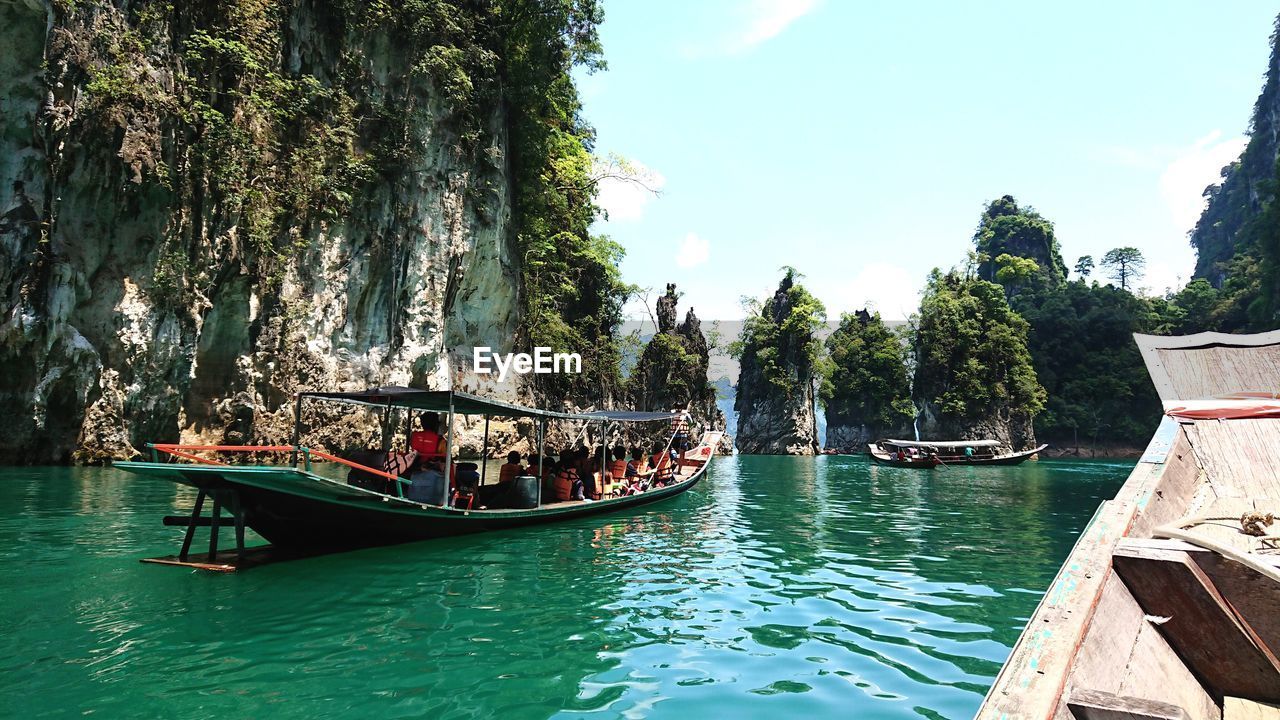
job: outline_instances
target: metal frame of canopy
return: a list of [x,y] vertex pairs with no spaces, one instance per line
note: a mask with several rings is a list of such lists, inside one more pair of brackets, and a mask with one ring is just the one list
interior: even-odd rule
[[[486,460],[489,423],[491,417],[532,418],[537,419],[538,467],[541,474],[545,453],[546,421],[552,419],[602,423],[602,435],[606,434],[609,422],[638,423],[670,420],[685,411],[657,412],[629,411],[596,411],[585,413],[569,413],[550,411],[499,401],[468,393],[449,390],[435,391],[399,386],[386,386],[351,392],[299,392],[295,398],[294,448],[298,447],[301,439],[302,400],[309,399],[384,408],[386,412],[383,423],[383,446],[390,447],[391,408],[400,408],[425,412],[448,412],[448,427],[445,462],[446,474],[440,506],[448,507],[450,503],[451,473],[455,443],[454,423],[455,415],[482,415],[485,419],[485,430],[481,458]],[[537,504],[542,505],[542,482],[539,477]],[[608,459],[606,455],[601,464],[602,477],[606,470]],[[481,486],[487,469],[482,461]],[[293,464],[297,465],[297,449],[293,454]]]
[[988,448],[1001,447],[1003,443],[994,440],[948,441],[910,441],[889,439],[883,441],[883,445],[893,445],[899,447],[906,447],[959,448],[966,447],[981,448]]

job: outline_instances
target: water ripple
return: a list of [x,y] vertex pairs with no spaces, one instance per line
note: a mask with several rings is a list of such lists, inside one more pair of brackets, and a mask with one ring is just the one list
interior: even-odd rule
[[106,470],[6,469],[0,477],[0,559],[13,568],[0,651],[0,714],[39,717],[88,714],[139,717],[187,716],[523,718],[563,717],[826,716],[959,718],[971,715],[1030,612],[1098,501],[1113,492],[1129,468],[1123,464],[1044,462],[1013,469],[920,472],[874,467],[850,458],[730,458],[718,461],[706,483],[683,497],[637,512],[538,528],[322,557],[225,577],[140,565],[136,558],[173,551],[179,533],[159,525],[159,516],[185,510],[190,492]]

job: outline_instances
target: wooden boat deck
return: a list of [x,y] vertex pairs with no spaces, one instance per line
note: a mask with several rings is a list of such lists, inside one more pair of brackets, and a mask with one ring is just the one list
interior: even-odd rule
[[[1252,510],[1280,513],[1280,419],[1188,420],[1165,417],[1144,455],[1114,499],[1103,503],[1059,572],[1027,626],[978,713],[978,718],[1163,718],[1277,717],[1273,704],[1280,699],[1280,584],[1253,568],[1195,544],[1157,537],[1188,517],[1226,517],[1195,526],[1195,535],[1247,553],[1261,566],[1280,567],[1280,552],[1241,532],[1240,514]],[[1254,336],[1199,335],[1186,338],[1137,337],[1155,384],[1165,402],[1247,391],[1274,391],[1280,380],[1280,334]],[[1280,534],[1280,523],[1268,530]]]

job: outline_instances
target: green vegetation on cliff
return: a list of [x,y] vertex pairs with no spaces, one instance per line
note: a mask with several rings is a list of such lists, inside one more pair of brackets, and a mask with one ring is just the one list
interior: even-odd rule
[[622,281],[619,267],[624,251],[619,244],[588,231],[599,210],[594,203],[597,187],[591,152],[595,132],[581,116],[581,104],[569,71],[578,64],[594,70],[604,67],[597,29],[604,16],[596,0],[508,0],[500,5],[504,28],[504,78],[510,99],[511,157],[516,191],[515,220],[517,245],[524,262],[525,315],[522,330],[528,345],[581,353],[584,365],[583,375],[537,375],[535,389],[543,400],[570,398],[584,404],[607,403],[622,391],[622,354],[614,330],[622,320],[622,306],[634,289]]
[[[1052,224],[1029,207],[1020,208],[1012,196],[1006,195],[989,203],[985,208],[974,236],[974,243],[979,254],[979,272],[981,279],[995,282],[1000,272],[1011,273],[1024,281],[1032,273],[1038,273],[1049,282],[1059,282],[1066,278],[1066,267],[1061,255]],[[1015,259],[1034,260],[1035,268],[1023,263],[1016,265],[1011,264]]]
[[1027,346],[1028,323],[1011,309],[1001,286],[954,270],[946,273],[935,270],[930,276],[916,321],[912,339],[916,362],[914,392],[916,400],[934,407],[943,421],[962,426],[995,418],[1009,418],[1011,413],[1025,416],[1028,420],[1044,407],[1046,393],[1038,381]]
[[1276,203],[1280,186],[1280,126],[1280,43],[1280,20],[1278,16],[1265,82],[1254,107],[1250,130],[1250,141],[1238,159],[1223,169],[1221,184],[1206,188],[1207,205],[1189,238],[1197,253],[1196,278],[1206,279],[1216,292],[1196,288],[1197,303],[1212,300],[1206,311],[1194,317],[1195,330],[1256,331],[1275,329],[1280,318],[1280,209]]
[[825,305],[797,282],[798,274],[794,268],[788,267],[777,291],[771,299],[763,302],[755,298],[747,300],[747,312],[740,338],[730,345],[730,353],[744,363],[749,362],[758,369],[764,380],[783,390],[791,388],[797,378],[812,377],[821,367],[823,345],[816,335],[826,319]]
[[[620,354],[613,332],[630,289],[620,278],[621,246],[588,230],[597,213],[591,150],[595,132],[584,120],[570,71],[576,66],[603,68],[597,28],[603,17],[597,0],[499,0],[490,4],[443,0],[342,0],[314,14],[271,0],[183,3],[154,0],[132,3],[122,12],[103,4],[65,1],[55,4],[54,55],[65,80],[84,84],[85,106],[77,120],[122,138],[120,156],[132,180],[170,205],[190,209],[175,215],[184,226],[163,240],[147,292],[160,303],[177,309],[213,292],[228,261],[241,263],[259,285],[276,285],[303,248],[344,219],[354,205],[403,201],[431,170],[429,138],[444,137],[446,151],[477,170],[465,176],[429,179],[450,187],[490,223],[500,219],[504,177],[512,189],[510,239],[520,267],[522,320],[517,346],[540,345],[582,353],[587,374],[537,376],[539,395],[594,403],[618,391]],[[371,235],[366,241],[378,252],[404,258],[425,238]],[[311,44],[294,50],[290,33],[308,34]],[[368,90],[388,86],[404,90],[379,93]]]
[[819,395],[825,407],[828,426],[866,426],[876,429],[891,429],[910,424],[914,414],[910,396],[910,380],[907,373],[906,350],[900,337],[884,324],[879,313],[871,314],[865,311],[842,314],[838,328],[824,341],[829,356]]
[[739,412],[737,447],[742,452],[750,454],[814,454],[817,450],[816,416],[816,384],[824,369],[823,345],[816,335],[825,322],[825,306],[797,281],[798,273],[788,266],[775,293],[763,302],[753,298],[745,301],[747,314],[739,339],[730,344],[730,353],[740,361],[741,367],[734,408]]

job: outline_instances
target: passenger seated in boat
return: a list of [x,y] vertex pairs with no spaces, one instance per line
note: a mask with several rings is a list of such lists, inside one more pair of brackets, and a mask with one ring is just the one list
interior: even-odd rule
[[507,462],[500,467],[498,480],[500,484],[513,481],[517,477],[526,474],[525,467],[521,465],[521,453],[513,451],[508,453],[507,458]]
[[476,463],[458,463],[455,468],[454,477],[454,490],[452,494],[452,504],[456,507],[465,507],[469,510],[473,507],[478,493],[480,477]]
[[579,476],[583,484],[584,499],[595,500],[600,499],[603,490],[604,480],[601,473],[601,468],[603,464],[599,451],[593,453],[584,450],[579,463]]
[[623,483],[619,489],[619,495],[624,496],[633,495],[643,491],[644,478],[649,474],[643,450],[639,448],[633,448],[630,454],[632,459],[625,464]]
[[634,474],[641,478],[649,476],[651,471],[647,456],[642,447],[636,447],[631,450],[631,462],[629,463],[630,469],[634,469]]
[[440,421],[437,413],[427,412],[418,417],[422,429],[411,434],[410,439],[410,447],[417,452],[419,459],[418,465],[422,467],[429,458],[446,458],[446,440],[439,434]]
[[617,496],[621,494],[621,490],[627,481],[629,464],[626,459],[626,448],[622,446],[618,446],[613,449],[612,455],[613,459],[609,466],[609,472],[611,483],[611,489],[610,496]]
[[577,459],[575,451],[567,450],[562,453],[556,473],[554,486],[556,499],[562,501],[583,499],[583,487],[577,471]]
[[424,467],[413,474],[411,484],[406,491],[406,498],[416,502],[440,504],[444,501],[442,497],[444,478],[442,468],[443,462],[438,458],[429,458],[424,463]]
[[664,486],[670,483],[673,479],[672,453],[667,450],[665,445],[659,444],[654,444],[654,453],[652,462],[654,470],[654,480],[657,485]]

